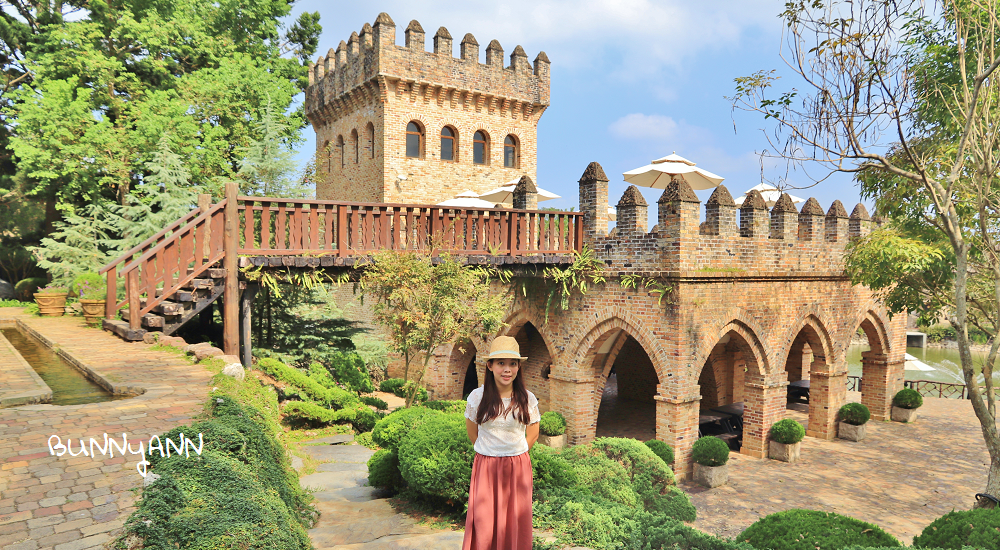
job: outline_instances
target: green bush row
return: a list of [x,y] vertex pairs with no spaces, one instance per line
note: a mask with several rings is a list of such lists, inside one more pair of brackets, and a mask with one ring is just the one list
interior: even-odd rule
[[379,398],[374,397],[370,396],[361,396],[360,399],[364,404],[374,407],[380,411],[384,411],[388,409],[388,406],[387,402]]
[[327,424],[347,422],[351,423],[357,433],[370,432],[379,419],[378,413],[374,412],[366,405],[360,403],[336,410],[325,408],[315,403],[299,401],[286,401],[282,409],[287,422],[292,425],[300,425],[317,426]]
[[760,550],[827,550],[840,549],[849,545],[899,547],[900,543],[897,539],[875,525],[842,515],[812,510],[793,509],[772,514],[757,521],[740,534],[736,540],[747,543]]
[[467,404],[466,400],[438,400],[434,401],[425,401],[421,406],[442,412],[449,413],[462,413],[464,414]]
[[278,380],[290,384],[299,390],[299,395],[304,399],[312,400],[325,405],[343,408],[360,403],[358,396],[338,387],[328,388],[310,376],[273,358],[263,358],[258,363],[258,368]]
[[645,442],[645,444],[651,451],[662,459],[668,466],[673,464],[674,460],[674,452],[671,446],[662,441],[654,439]]

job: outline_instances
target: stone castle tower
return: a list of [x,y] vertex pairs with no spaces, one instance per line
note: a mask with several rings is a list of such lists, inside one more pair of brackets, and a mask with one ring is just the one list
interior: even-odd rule
[[381,12],[372,26],[368,24],[310,67],[305,109],[317,137],[317,199],[374,202],[431,204],[452,198],[466,189],[481,193],[527,176],[536,179],[537,123],[550,101],[550,63],[544,51],[538,54],[532,66],[520,45],[509,55],[509,65],[504,67],[504,50],[495,39],[486,48],[485,64],[479,63],[479,43],[468,33],[460,42],[460,57],[453,57],[453,36],[442,26],[433,36],[433,53],[426,50],[425,33],[418,21],[411,21],[405,31],[405,46],[396,46],[396,27],[390,16]]

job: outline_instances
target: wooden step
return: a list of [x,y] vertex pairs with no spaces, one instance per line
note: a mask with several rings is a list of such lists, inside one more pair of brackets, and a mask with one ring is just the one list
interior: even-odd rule
[[146,328],[153,328],[162,329],[165,321],[163,317],[155,314],[147,313],[142,317],[141,321],[141,325]]
[[[202,289],[198,290],[180,290],[176,292],[168,298],[170,301],[177,302],[194,302],[203,299],[209,295],[208,289]],[[163,294],[163,289],[157,289],[157,297],[162,296]]]
[[[184,304],[174,302],[167,300],[165,300],[158,304],[151,309],[151,312],[163,315],[180,315],[184,313],[185,309]],[[143,309],[145,309],[147,302],[145,299],[141,299],[140,304]]]
[[209,268],[208,271],[209,277],[213,279],[220,279],[226,277],[226,268]]
[[114,333],[126,341],[142,341],[147,331],[143,329],[130,329],[128,322],[117,320],[102,319],[102,323],[103,329]]
[[216,285],[212,279],[193,279],[187,284],[182,287],[182,289],[186,290],[209,289]]

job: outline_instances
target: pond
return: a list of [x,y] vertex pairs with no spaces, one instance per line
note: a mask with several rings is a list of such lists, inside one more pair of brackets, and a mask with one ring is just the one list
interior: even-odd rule
[[[921,371],[905,370],[905,380],[927,380],[960,384],[964,384],[958,350],[954,348],[911,348],[905,351],[919,360],[936,369],[935,371]],[[850,375],[861,376],[861,353],[869,349],[867,345],[851,345],[847,354]],[[974,352],[972,357],[979,362],[985,360],[987,352]],[[994,379],[1000,382],[1000,373],[994,373]]]
[[43,344],[13,328],[5,328],[0,331],[19,353],[33,368],[53,392],[52,405],[71,405],[109,401],[131,397],[127,395],[115,396],[93,381],[85,377],[83,373],[65,361],[57,354]]

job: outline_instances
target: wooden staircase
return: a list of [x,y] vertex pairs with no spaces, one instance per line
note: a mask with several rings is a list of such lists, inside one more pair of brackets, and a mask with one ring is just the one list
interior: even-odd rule
[[[160,331],[166,335],[171,335],[178,329],[214,303],[224,293],[226,270],[220,267],[210,267],[207,271],[208,278],[194,278],[151,308],[149,312],[140,317],[141,327],[147,331]],[[127,319],[130,315],[127,307],[122,310],[122,316]],[[140,298],[140,307],[146,309],[146,298]],[[163,297],[164,289],[157,289],[156,296]]]

